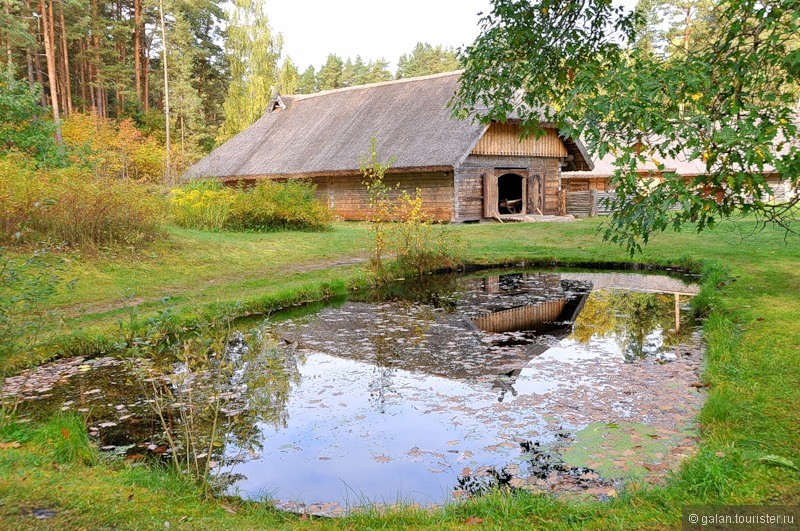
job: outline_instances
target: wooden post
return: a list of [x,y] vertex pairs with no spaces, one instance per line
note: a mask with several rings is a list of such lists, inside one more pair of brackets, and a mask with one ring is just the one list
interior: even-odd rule
[[675,329],[676,333],[680,333],[680,296],[679,292],[674,294],[675,301],[674,305],[675,319]]
[[564,216],[567,214],[566,201],[566,192],[562,189],[558,189],[559,211],[559,215]]
[[590,190],[589,217],[596,217],[598,214],[598,192],[595,190]]

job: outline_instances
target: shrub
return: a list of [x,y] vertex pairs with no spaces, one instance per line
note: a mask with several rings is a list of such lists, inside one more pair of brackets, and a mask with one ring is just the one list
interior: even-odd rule
[[78,246],[136,245],[154,239],[161,233],[164,215],[163,201],[145,185],[130,180],[93,176],[88,169],[75,166],[63,169],[35,170],[21,157],[0,158],[0,208],[2,212],[0,243],[10,244],[34,240],[46,240],[53,244],[68,244]]
[[172,219],[175,224],[187,228],[202,230],[220,231],[226,227],[235,198],[235,191],[226,188],[216,180],[195,180],[181,188],[176,188],[171,191],[170,204],[172,208]]
[[121,245],[132,246],[153,240],[161,234],[164,217],[163,202],[156,192],[145,185],[128,179],[117,179],[105,177],[93,178],[84,170],[73,168],[51,172],[47,178],[48,194],[47,203],[38,215],[33,218],[31,225],[34,231],[56,243],[65,243],[82,246],[102,245],[107,246]]
[[382,162],[377,150],[377,142],[374,136],[370,141],[370,151],[362,157],[360,169],[362,173],[369,200],[368,217],[374,237],[372,265],[379,276],[385,273],[383,255],[392,254],[396,257],[389,268],[391,274],[403,275],[410,272],[421,276],[427,272],[443,269],[452,269],[460,263],[459,255],[462,251],[462,243],[455,233],[446,230],[434,231],[432,225],[433,221],[424,208],[420,190],[416,189],[413,197],[405,189],[396,200],[391,193],[392,189],[385,184],[384,176],[395,160],[393,156],[386,162]]
[[129,118],[118,123],[113,120],[101,117],[95,114],[74,113],[64,120],[62,128],[65,143],[69,149],[72,163],[90,168],[96,176],[126,178],[156,182],[164,177],[165,147],[154,138],[140,131]]
[[264,181],[252,188],[235,190],[225,187],[216,180],[196,180],[183,187],[172,190],[170,201],[173,222],[182,227],[204,230],[268,231],[283,229],[306,230],[323,230],[330,224],[332,216],[328,208],[314,199],[315,186],[311,183],[296,180],[285,182]]
[[45,188],[40,180],[34,178],[35,173],[30,160],[18,154],[0,159],[0,209],[2,213],[0,220],[0,244],[14,243],[21,240],[30,229],[30,220],[36,210],[41,206]]
[[263,181],[254,187],[237,194],[231,212],[229,226],[235,230],[243,230],[266,231],[279,229],[323,230],[328,227],[332,219],[331,210],[314,199],[315,186],[311,183],[299,180],[291,180],[285,182]]

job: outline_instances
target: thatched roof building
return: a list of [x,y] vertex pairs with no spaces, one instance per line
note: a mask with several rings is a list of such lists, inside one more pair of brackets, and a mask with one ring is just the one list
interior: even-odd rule
[[583,146],[576,140],[563,138],[551,127],[542,138],[519,139],[519,128],[515,122],[486,125],[470,120],[454,120],[448,104],[458,87],[460,72],[447,73],[332,90],[308,95],[278,96],[259,120],[221,146],[188,170],[186,178],[219,178],[226,182],[254,181],[260,179],[309,178],[317,184],[319,197],[345,219],[364,218],[365,196],[358,167],[369,148],[371,138],[376,137],[378,153],[385,158],[396,157],[390,173],[402,189],[420,189],[428,210],[440,220],[466,221],[513,214],[557,213],[561,168],[577,171],[592,169],[592,164]]
[[[668,157],[654,156],[637,166],[636,171],[644,179],[652,178],[656,180],[662,179],[664,174],[673,174],[685,179],[689,179],[709,174],[705,161],[690,156],[686,151],[679,151],[677,155]],[[565,192],[601,191],[610,191],[610,180],[617,168],[616,164],[617,156],[608,152],[604,157],[595,159],[593,167],[590,171],[567,171],[562,174],[562,184]],[[797,183],[780,175],[774,166],[765,164],[761,172],[773,191],[773,199],[784,200],[800,194]],[[795,138],[792,142],[784,143],[784,137],[778,136],[773,147],[774,153],[785,156],[791,146],[800,146],[800,138]],[[795,117],[795,123],[800,128],[800,117]]]

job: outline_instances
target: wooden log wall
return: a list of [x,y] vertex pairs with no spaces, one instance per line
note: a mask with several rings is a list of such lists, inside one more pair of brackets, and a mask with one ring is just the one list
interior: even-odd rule
[[556,321],[566,305],[566,299],[561,299],[550,301],[545,301],[538,304],[499,311],[475,317],[471,320],[476,327],[487,332],[500,333],[523,330],[538,330],[546,328],[548,323]]
[[569,192],[574,192],[595,190],[604,192],[610,190],[608,183],[608,177],[583,177],[579,178],[573,177],[562,179],[562,187]]
[[537,138],[533,136],[521,139],[519,137],[520,130],[517,124],[509,124],[493,123],[478,142],[472,152],[476,155],[525,156],[563,158],[567,156],[569,152],[555,129],[546,129],[544,136]]
[[594,217],[600,215],[609,215],[612,213],[608,203],[612,195],[610,192],[601,192],[594,190],[588,190],[590,191],[566,192],[566,213],[578,217]]
[[[413,197],[418,187],[421,193],[425,210],[437,221],[452,221],[454,214],[454,196],[453,173],[435,172],[434,173],[391,175],[386,176],[385,183],[391,189],[390,198],[397,199],[405,190]],[[316,198],[329,206],[337,217],[344,220],[366,220],[369,214],[369,203],[368,194],[361,175],[322,177],[312,179],[317,187]]]
[[[528,172],[523,175],[540,174],[541,184],[536,184],[544,195],[544,209],[543,214],[558,214],[558,191],[560,184],[560,159],[554,158],[513,157],[504,156],[470,155],[457,169],[455,175],[455,221],[477,221],[484,218],[484,176],[496,171],[495,168],[516,168]],[[507,169],[500,172],[514,173],[514,169]],[[528,198],[532,197],[529,189]]]

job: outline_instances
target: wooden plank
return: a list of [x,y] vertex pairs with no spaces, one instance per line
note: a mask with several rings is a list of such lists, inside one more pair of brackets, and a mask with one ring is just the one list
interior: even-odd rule
[[533,136],[521,139],[519,137],[520,130],[518,124],[509,124],[493,123],[476,145],[472,152],[476,155],[494,155],[540,157],[554,157],[559,158],[568,156],[567,148],[555,129],[546,129],[545,133],[540,139]]
[[487,172],[484,176],[484,218],[493,218],[499,215],[497,209],[498,201],[498,176],[493,172]]
[[529,173],[527,178],[528,200],[528,204],[527,213],[532,214],[542,214],[544,206],[542,202],[542,175],[538,173]]

